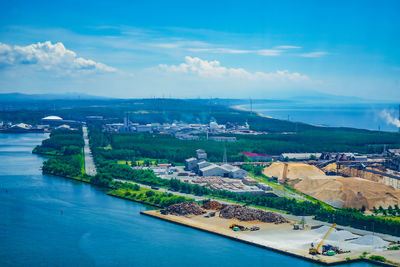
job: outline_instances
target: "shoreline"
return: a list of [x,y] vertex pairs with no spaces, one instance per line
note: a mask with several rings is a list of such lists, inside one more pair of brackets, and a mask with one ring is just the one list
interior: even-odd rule
[[323,265],[330,266],[355,263],[358,262],[366,262],[371,263],[382,266],[399,266],[393,264],[373,261],[367,258],[359,258],[361,257],[346,259],[339,259],[328,261],[326,259],[322,259],[317,256],[312,256],[308,254],[303,254],[289,250],[280,249],[276,247],[266,245],[259,242],[254,241],[238,237],[233,234],[237,232],[232,232],[231,234],[222,232],[203,225],[186,222],[183,218],[177,216],[169,215],[163,215],[159,213],[159,210],[150,210],[148,211],[141,211],[140,214],[171,223],[191,228],[197,230],[220,236],[226,238],[239,242],[271,251],[281,254],[293,257],[307,261]]
[[[128,201],[132,201],[141,204],[150,206],[159,209],[157,210],[151,210],[141,211],[140,214],[165,221],[171,223],[191,228],[197,230],[217,235],[226,238],[253,246],[269,250],[278,253],[296,258],[315,263],[323,265],[330,266],[354,263],[359,262],[365,262],[372,263],[376,265],[392,267],[393,266],[400,266],[385,262],[378,262],[371,260],[367,258],[360,258],[360,257],[349,259],[344,259],[333,261],[325,261],[320,259],[313,256],[304,255],[288,250],[281,249],[263,244],[258,243],[254,241],[248,240],[231,235],[221,232],[202,226],[188,223],[171,217],[171,215],[162,215],[157,213],[161,207],[157,205],[120,196],[111,194],[107,191],[106,195]],[[51,176],[63,178],[101,187],[104,188],[115,189],[110,187],[101,186],[94,184],[89,181],[82,180],[76,177],[58,176],[59,175],[45,174]]]
[[231,106],[229,107],[235,110],[248,112],[256,114],[258,116],[270,119],[274,119],[279,120],[279,119],[274,118],[270,116],[265,115],[259,112],[253,111],[248,110],[241,107],[241,105],[237,105],[235,106]]

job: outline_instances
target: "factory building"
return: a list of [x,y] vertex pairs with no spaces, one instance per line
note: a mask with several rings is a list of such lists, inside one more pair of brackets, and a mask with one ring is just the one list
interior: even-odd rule
[[6,130],[6,132],[11,132],[18,133],[29,132],[32,128],[32,126],[24,123],[20,123],[18,124],[12,125],[11,127]]
[[188,171],[194,171],[197,165],[198,160],[196,158],[192,157],[193,158],[186,159],[185,162],[185,170]]
[[260,161],[270,161],[279,159],[279,156],[274,156],[260,153],[246,152],[242,152],[238,154],[240,154],[244,155],[251,159],[251,160]]
[[124,128],[124,124],[122,123],[114,123],[110,124],[106,124],[104,127],[107,132],[119,132]]
[[238,167],[230,165],[231,164],[223,164],[221,167],[226,170],[227,174],[228,172],[228,177],[236,179],[242,179],[248,175],[247,171],[244,170]]
[[199,175],[202,176],[214,176],[227,177],[228,173],[228,171],[224,168],[215,164],[212,164],[208,166],[200,169],[199,170]]
[[318,159],[321,157],[322,153],[282,153],[280,156],[280,160],[284,161],[285,159],[294,160],[308,160],[314,157],[317,159]]
[[193,157],[185,160],[185,170],[194,172],[201,176],[212,176],[227,177],[237,179],[242,179],[248,176],[248,173],[244,170],[235,166],[228,164],[218,165],[207,161],[207,153],[202,149],[198,149],[196,152],[196,158]]
[[207,156],[206,152],[202,149],[197,149],[196,152],[197,159],[199,160],[204,159],[202,160],[207,160]]
[[218,142],[236,142],[236,137],[232,137],[220,136],[210,136],[209,139],[210,140]]
[[199,160],[201,161],[198,161],[196,165],[196,170],[194,171],[198,172],[201,169],[209,166],[213,164],[204,160]]
[[136,131],[139,133],[153,133],[153,129],[151,125],[137,125],[136,127]]
[[[185,170],[188,171],[193,171],[198,172],[199,168],[205,167],[211,164],[206,161],[207,160],[207,156],[206,152],[202,149],[197,149],[196,152],[196,158],[193,157],[185,160]],[[200,163],[201,167],[199,167],[198,163],[199,165]]]
[[242,179],[248,175],[247,171],[246,171],[235,166],[233,166],[229,164],[218,165],[210,163],[208,164],[210,165],[200,168],[199,169],[199,175],[202,176],[214,176],[227,177],[235,179]]
[[58,116],[48,116],[41,119],[42,124],[48,125],[51,126],[56,126],[60,125],[64,123],[62,118]]

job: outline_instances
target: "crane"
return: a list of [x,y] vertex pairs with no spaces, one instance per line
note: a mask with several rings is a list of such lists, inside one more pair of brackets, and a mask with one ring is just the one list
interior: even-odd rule
[[309,248],[309,254],[314,255],[320,254],[319,251],[319,250],[323,244],[325,240],[329,235],[330,233],[337,224],[335,222],[329,229],[325,235],[324,235],[322,239],[319,243],[315,249],[312,243],[310,250]]

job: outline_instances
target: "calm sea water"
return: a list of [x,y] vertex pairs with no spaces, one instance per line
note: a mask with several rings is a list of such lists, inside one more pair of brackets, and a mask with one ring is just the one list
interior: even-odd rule
[[[0,266],[192,266],[319,266],[311,263],[219,237],[214,235],[140,215],[139,212],[146,209],[144,205],[107,196],[104,190],[90,185],[61,178],[42,175],[40,169],[43,159],[31,153],[32,148],[44,138],[44,134],[0,134]],[[372,265],[364,263],[347,265],[355,267]]]
[[[320,105],[290,102],[281,102],[277,103],[253,104],[253,110],[274,118],[293,121],[325,126],[349,127],[356,128],[374,130],[393,131],[397,131],[398,129],[395,125],[388,123],[383,114],[385,111],[394,118],[398,118],[398,104],[356,104],[352,105],[348,104],[328,104]],[[243,105],[242,107],[249,110],[251,105]]]

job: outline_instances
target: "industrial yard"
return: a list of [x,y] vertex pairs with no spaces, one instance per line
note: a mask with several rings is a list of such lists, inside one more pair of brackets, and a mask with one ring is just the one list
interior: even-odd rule
[[400,191],[386,184],[357,177],[352,177],[334,176],[326,175],[324,171],[315,166],[300,162],[282,163],[277,162],[264,169],[264,174],[268,176],[273,176],[277,177],[279,182],[287,184],[299,191],[313,197],[337,208],[355,208],[360,209],[363,205],[367,209],[380,206],[384,207],[393,206],[400,203]]
[[[195,203],[187,204],[183,203],[174,205],[164,210],[143,211],[142,214],[198,229],[230,238],[253,245],[314,261],[319,261],[327,263],[338,263],[358,259],[364,254],[382,255],[394,262],[400,262],[400,251],[387,250],[391,243],[375,235],[359,235],[332,225],[311,225],[298,225],[296,221],[288,220],[275,213],[262,211],[235,205],[219,205],[215,202],[211,205],[200,207]],[[317,250],[317,255],[310,254],[313,248]],[[255,214],[264,213],[260,217]],[[259,218],[269,218],[264,220]]]

